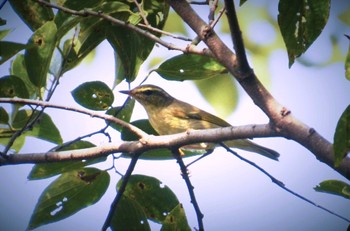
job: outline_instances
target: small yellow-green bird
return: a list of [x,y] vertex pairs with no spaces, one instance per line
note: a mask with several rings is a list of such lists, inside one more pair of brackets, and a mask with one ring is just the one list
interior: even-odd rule
[[[132,97],[144,107],[148,115],[150,123],[159,135],[165,135],[181,133],[191,129],[197,130],[232,126],[222,119],[185,102],[176,99],[170,95],[160,87],[152,85],[141,85],[129,91],[119,91],[122,93],[127,94]],[[275,151],[256,144],[246,139],[237,139],[235,140],[225,142],[225,144],[231,147],[242,149],[247,151],[254,152],[275,160],[278,160],[279,154]]]

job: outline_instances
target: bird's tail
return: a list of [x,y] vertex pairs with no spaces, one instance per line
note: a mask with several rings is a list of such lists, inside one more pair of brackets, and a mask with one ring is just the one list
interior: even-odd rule
[[238,148],[243,150],[252,152],[260,154],[274,160],[278,161],[278,157],[281,155],[279,153],[271,149],[261,146],[250,141],[245,139],[240,139],[236,140],[233,140],[224,142],[227,146],[235,148]]

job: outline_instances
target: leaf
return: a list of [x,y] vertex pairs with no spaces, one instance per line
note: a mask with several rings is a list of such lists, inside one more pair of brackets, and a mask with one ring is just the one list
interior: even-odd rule
[[225,74],[216,77],[216,78],[205,79],[196,81],[194,81],[196,85],[200,92],[203,96],[215,109],[219,114],[225,117],[232,113],[238,104],[239,94],[238,94],[235,82],[231,75]]
[[[154,47],[155,42],[132,30],[119,26],[110,26],[106,31],[107,39],[119,57],[115,60],[120,62],[122,64],[116,63],[116,67],[119,67],[116,73],[115,81],[116,85],[124,79],[130,83],[136,78],[141,65],[146,59]],[[159,29],[163,28],[167,18],[169,10],[169,5],[164,1],[143,0],[143,6],[144,14],[147,15],[147,19],[151,26]],[[138,12],[128,15],[127,21],[132,24],[136,24],[141,21],[141,17]],[[136,10],[133,3],[129,6],[132,11]],[[124,74],[123,79],[120,73]],[[160,37],[160,34],[156,35]]]
[[[14,75],[20,78],[24,83],[28,92],[29,96],[28,98],[35,98],[36,88],[29,79],[26,67],[25,65],[24,56],[23,54],[18,54],[20,55],[17,55],[13,62],[11,64],[11,70],[10,68],[11,75]],[[24,97],[22,98],[26,98],[28,97]]]
[[0,40],[1,40],[8,35],[11,30],[9,29],[5,30],[0,30]]
[[91,82],[87,82],[80,85],[72,91],[72,95],[75,101],[82,106],[89,109],[96,110],[107,110],[112,104],[114,100],[114,96],[113,93],[109,87],[104,83],[100,81],[93,81]]
[[46,82],[47,76],[49,69],[50,63],[56,43],[56,33],[57,31],[55,23],[51,21],[49,21],[37,30],[35,32],[29,40],[27,44],[34,45],[27,49],[26,48],[25,57],[25,62],[27,69],[28,75],[30,80],[37,88],[37,92],[39,93],[41,89],[46,86]]
[[[78,37],[79,49],[75,48],[76,53],[75,57],[70,57],[68,62],[66,62],[62,71],[66,72],[71,69],[77,65],[93,50],[106,38],[106,31],[111,30],[112,25],[108,22],[96,17],[89,17],[85,18],[79,17],[80,27],[80,31]],[[91,8],[95,11],[100,11],[105,13],[103,14],[113,14],[113,17],[115,17],[119,14],[125,14],[125,12],[131,12],[128,5],[124,3],[120,2],[104,2],[100,5],[101,0],[92,0],[86,1],[82,4],[73,0],[66,2],[69,6],[65,6],[71,9],[80,10],[86,8]],[[65,20],[62,26],[59,30],[59,34],[65,33],[67,30],[72,28],[78,21],[73,21],[77,18],[75,16],[71,16],[66,19],[66,14],[59,15],[58,13],[56,22],[60,24]],[[119,13],[116,16],[115,13]]]
[[[146,215],[148,219],[149,219],[158,223],[162,223],[165,219],[167,214],[169,214],[179,203],[179,202],[176,196],[169,187],[165,185],[156,178],[143,175],[132,175],[129,179],[127,186],[123,195],[128,198],[133,200],[139,204]],[[119,188],[123,180],[120,180],[117,185],[117,188]]]
[[[58,144],[60,144],[63,142],[59,131],[51,119],[51,118],[48,114],[44,113],[43,112],[38,120],[31,129],[26,131],[23,135],[27,136],[31,136],[45,140],[51,142]],[[34,113],[30,110],[19,110],[15,117],[12,125],[14,129],[21,129],[28,124],[28,121],[32,121],[33,119],[37,117],[39,112],[37,111],[33,114]]]
[[49,7],[42,6],[42,5],[34,1],[30,0],[9,0],[9,1],[11,5],[14,10],[27,25],[33,32],[42,26],[48,21],[52,20],[54,18],[54,14],[51,8]]
[[349,26],[350,26],[350,7],[348,7],[345,11],[338,15],[338,18],[345,24]]
[[4,108],[5,107],[0,106],[0,124],[8,124],[9,122],[9,116],[7,112]]
[[12,75],[8,75],[10,76],[5,76],[1,78],[0,79],[0,97],[12,98],[16,97],[23,98],[28,98],[29,96],[29,94],[25,84],[24,83],[19,77]]
[[321,182],[319,185],[314,188],[315,190],[315,191],[328,193],[336,195],[341,196],[347,199],[350,199],[350,185],[346,183],[339,180],[328,180]]
[[163,227],[162,225],[161,231],[171,231],[178,230],[187,231],[191,231],[191,229],[188,223],[185,212],[183,208],[182,204],[178,204],[166,217],[163,223]]
[[334,143],[333,147],[334,153],[335,163],[335,167],[339,167],[339,166],[343,159],[350,151],[350,104],[342,114],[337,124],[337,125],[334,137]]
[[121,201],[120,201],[112,219],[110,227],[113,230],[129,230],[146,231],[151,230],[148,223],[147,218],[141,206],[133,199],[127,197],[123,195]]
[[2,41],[0,41],[0,65],[2,64],[12,57],[20,51],[24,49],[29,46],[26,44],[22,44],[14,42]]
[[80,210],[96,203],[103,196],[107,189],[109,184],[110,178],[108,173],[95,168],[85,168],[80,170],[76,170],[62,174],[59,178],[52,182],[43,192],[40,197],[29,222],[28,229],[33,229],[46,224],[61,220],[74,214]]
[[[0,144],[6,146],[9,144],[11,137],[14,133],[14,131],[13,130],[5,129],[0,129]],[[11,147],[11,150],[15,151],[15,153],[18,153],[21,149],[23,146],[25,142],[25,136],[22,135],[22,136],[17,137]]]
[[[172,152],[169,149],[163,148],[159,149],[157,149],[144,152],[140,157],[140,159],[153,160],[165,160],[174,159]],[[149,122],[149,120],[144,119],[142,120],[138,120],[131,122],[131,124],[141,129],[147,133],[147,134],[154,135],[158,135]],[[138,140],[138,137],[127,129],[123,128],[121,132],[121,139],[125,141],[133,141]],[[183,151],[185,155],[184,157],[189,157],[206,153],[206,152],[207,151],[198,149],[194,150],[191,150],[187,149],[185,150],[181,150]],[[123,156],[127,158],[131,156],[127,153],[123,153]]]
[[[135,100],[129,97],[128,98],[122,107],[114,107],[109,109],[106,113],[106,114],[111,115],[126,122],[129,122],[134,108],[135,102]],[[122,127],[120,125],[112,123],[109,125],[118,131],[122,131]]]
[[[345,76],[347,80],[350,80],[350,42],[349,44],[348,52],[347,54],[345,62]],[[350,41],[350,36],[349,38],[349,43]]]
[[179,55],[167,60],[160,65],[158,69],[154,70],[165,79],[170,80],[182,81],[185,80],[196,80],[216,77],[224,73],[227,73],[226,69],[212,58],[206,56],[183,54],[184,55]]
[[[29,180],[36,180],[48,178],[53,176],[74,170],[83,168],[83,167],[100,162],[105,161],[107,157],[99,157],[95,158],[86,160],[81,160],[69,161],[53,163],[46,163],[38,164],[34,165],[28,177]],[[59,149],[54,148],[54,151],[60,151],[75,150],[87,148],[95,147],[95,145],[87,141],[79,141]]]
[[296,57],[298,57],[305,52],[321,33],[328,20],[330,8],[330,0],[310,0],[306,1],[302,0],[291,1],[287,0],[280,0],[278,9],[279,11],[278,22],[284,41],[286,45],[289,59],[289,68],[293,65]]

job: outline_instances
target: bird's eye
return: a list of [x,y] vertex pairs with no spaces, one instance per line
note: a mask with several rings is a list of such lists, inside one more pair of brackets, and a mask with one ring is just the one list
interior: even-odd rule
[[144,93],[145,95],[149,96],[154,92],[151,90],[145,90]]

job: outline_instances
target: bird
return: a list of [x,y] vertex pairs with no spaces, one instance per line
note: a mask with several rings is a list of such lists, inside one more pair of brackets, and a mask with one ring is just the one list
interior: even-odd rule
[[[124,90],[119,92],[129,95],[142,105],[147,113],[150,123],[156,132],[160,135],[167,135],[185,132],[189,130],[196,130],[225,127],[231,127],[232,125],[224,120],[212,114],[198,108],[190,104],[177,99],[172,96],[160,87],[149,84],[141,85],[131,90]],[[247,139],[236,139],[234,140],[226,141],[224,142],[227,146],[240,149],[251,152],[257,153],[274,160],[278,160],[279,153],[273,150],[257,144]],[[201,144],[200,149],[207,149],[206,145]]]

